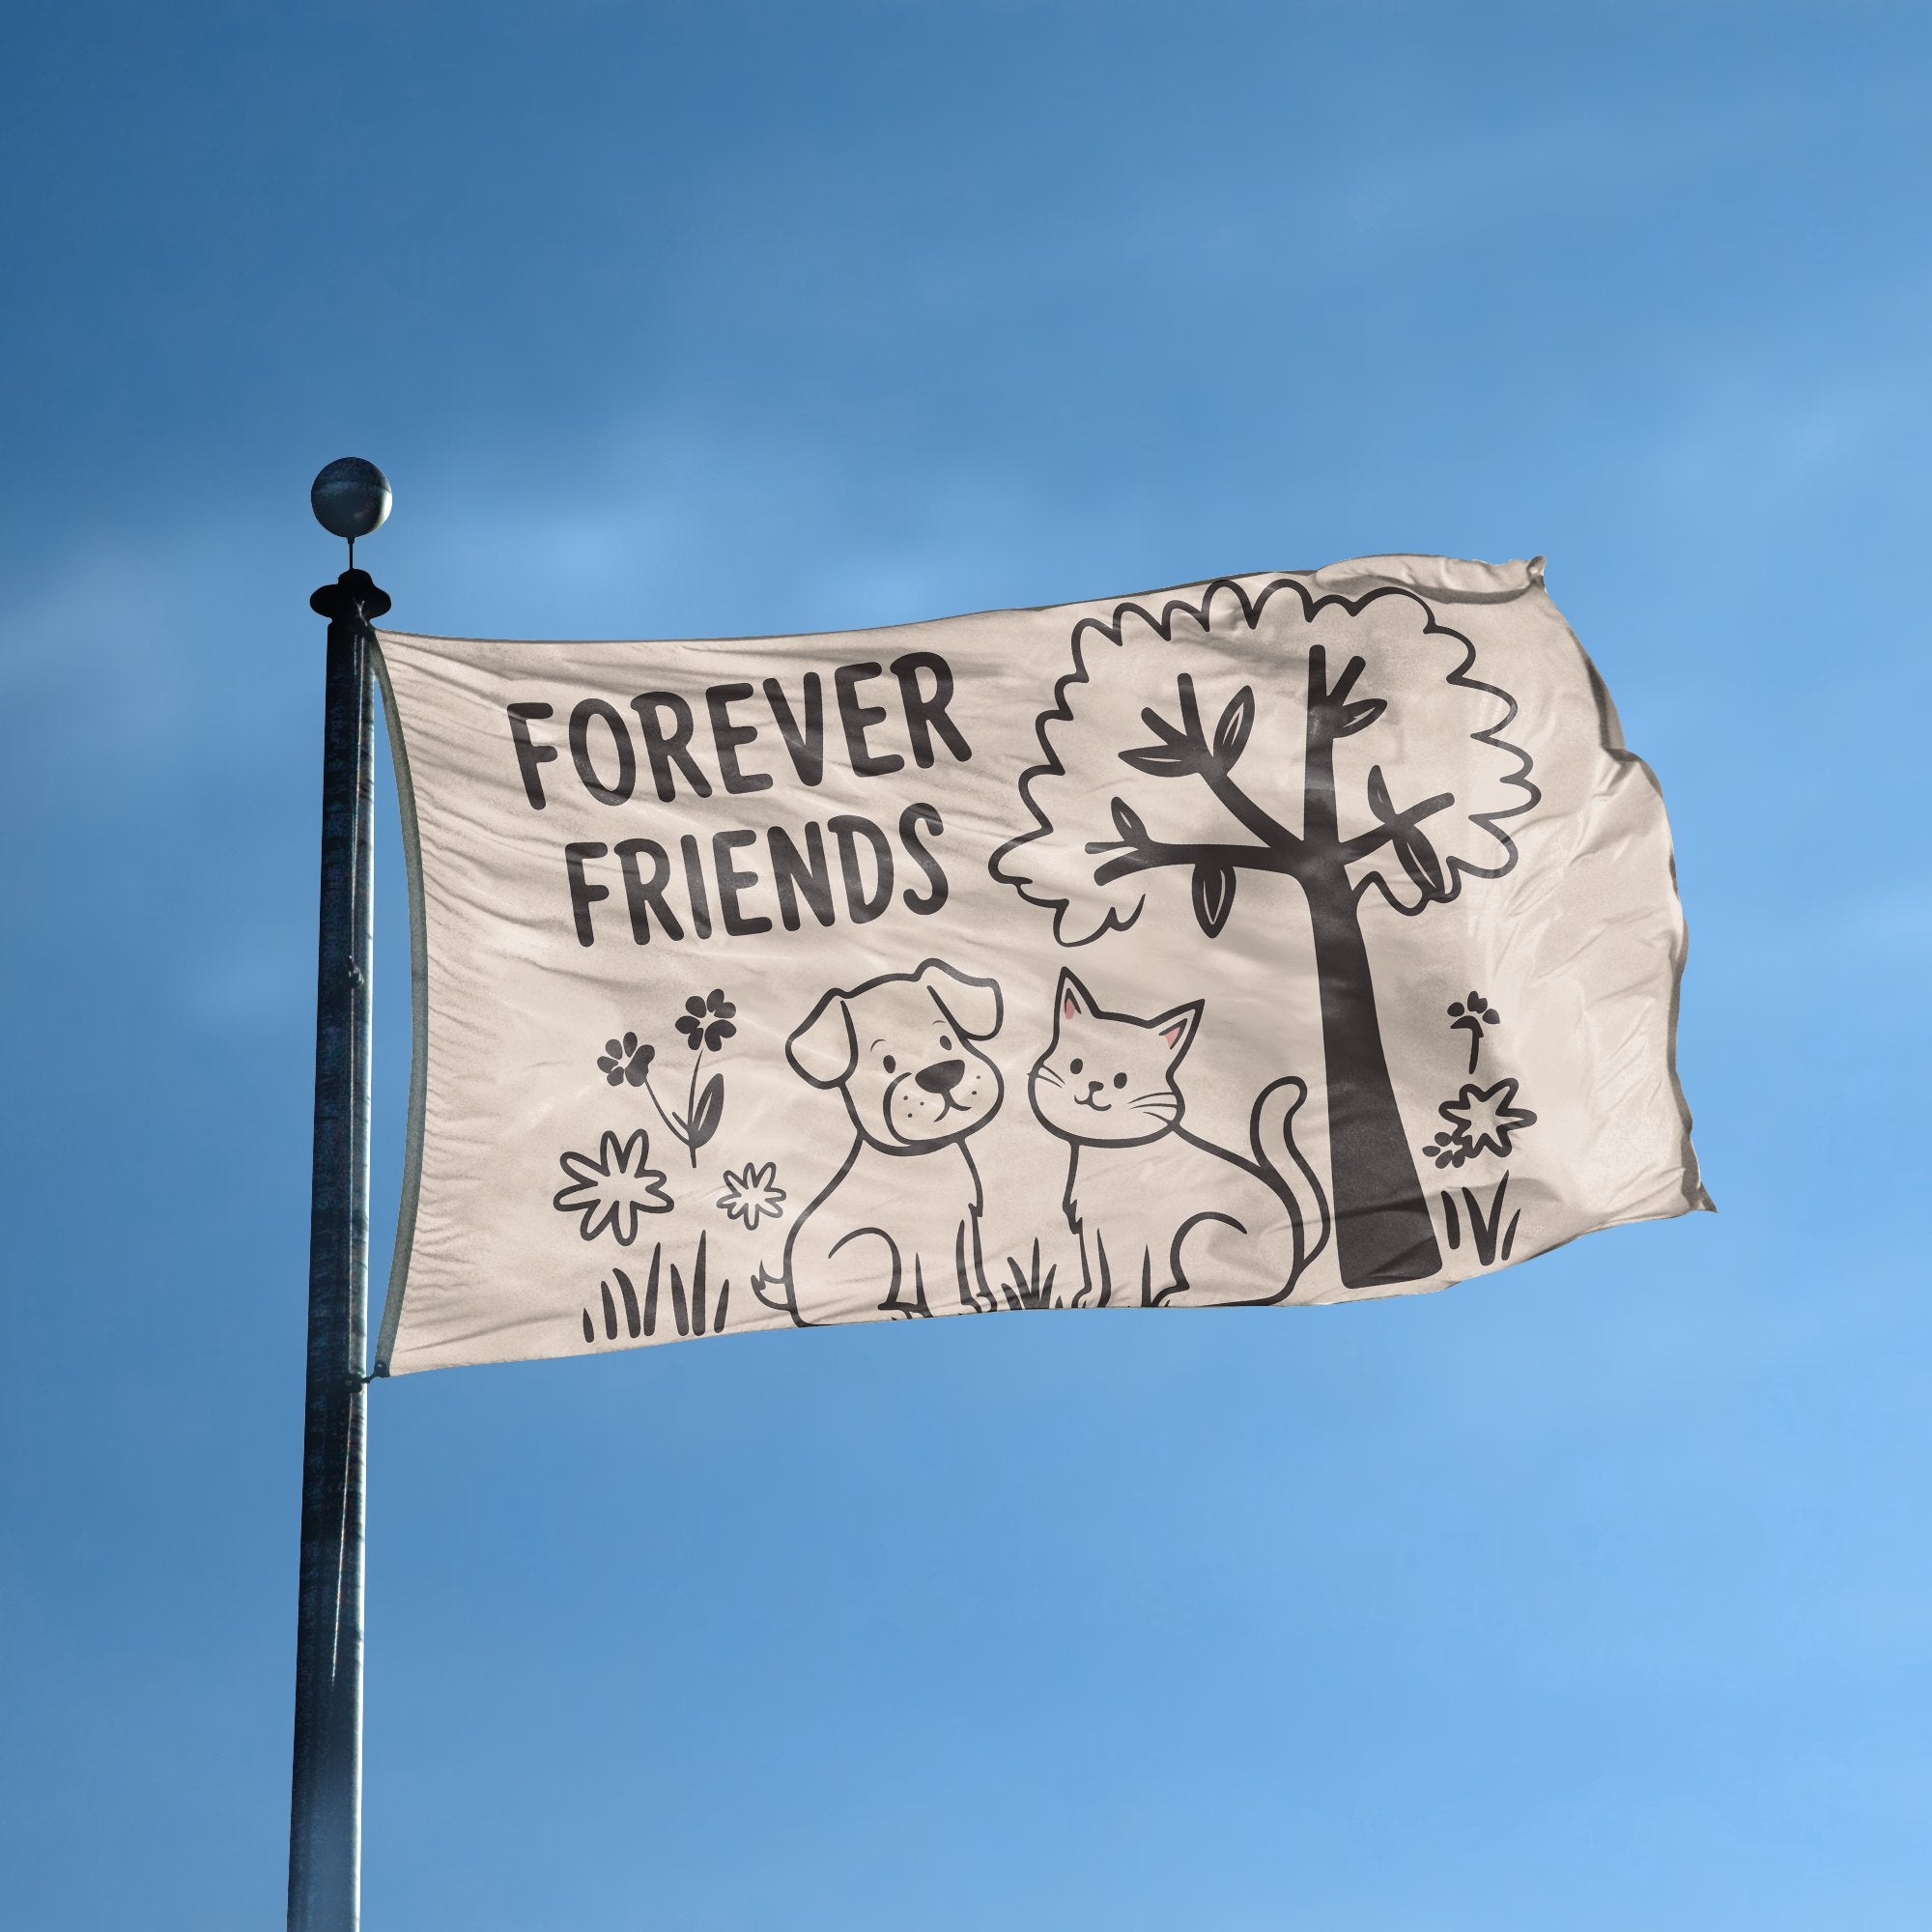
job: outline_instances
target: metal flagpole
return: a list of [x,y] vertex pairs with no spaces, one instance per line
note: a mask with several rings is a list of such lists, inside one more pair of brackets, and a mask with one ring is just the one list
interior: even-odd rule
[[315,479],[310,501],[323,527],[349,540],[350,569],[312,595],[311,608],[327,618],[310,1264],[288,1922],[291,1932],[354,1932],[359,1922],[362,1660],[370,1085],[373,812],[372,621],[388,611],[390,599],[354,562],[354,539],[378,527],[389,512],[390,486],[376,466],[350,457],[328,465]]

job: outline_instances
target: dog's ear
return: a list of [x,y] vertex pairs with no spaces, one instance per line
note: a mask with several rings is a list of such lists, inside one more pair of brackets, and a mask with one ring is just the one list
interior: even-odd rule
[[786,1042],[786,1057],[797,1072],[814,1087],[827,1088],[842,1084],[856,1066],[857,1051],[845,996],[835,990],[829,991]]
[[961,1036],[969,1039],[986,1038],[999,1032],[1003,1013],[1002,994],[996,980],[964,975],[939,960],[927,960],[921,965],[914,977],[928,989]]

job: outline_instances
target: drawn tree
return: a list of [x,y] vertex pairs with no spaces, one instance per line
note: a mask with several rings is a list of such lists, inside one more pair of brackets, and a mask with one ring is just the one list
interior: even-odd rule
[[991,871],[1032,902],[1054,909],[1056,939],[1074,947],[1133,925],[1150,902],[1179,914],[1179,879],[1185,875],[1194,919],[1210,941],[1227,931],[1244,872],[1264,875],[1239,896],[1248,917],[1280,918],[1291,902],[1266,887],[1292,879],[1310,918],[1322,1036],[1338,1262],[1346,1286],[1364,1287],[1423,1279],[1438,1270],[1440,1259],[1389,1072],[1362,922],[1365,901],[1409,918],[1457,896],[1465,879],[1498,878],[1518,856],[1503,822],[1536,805],[1528,755],[1500,738],[1518,709],[1509,694],[1472,675],[1476,649],[1409,590],[1382,587],[1357,599],[1315,595],[1286,577],[1252,592],[1226,580],[1151,610],[1129,602],[1073,631],[1073,667],[1036,724],[1044,758],[1020,782],[1036,826],[995,853]]

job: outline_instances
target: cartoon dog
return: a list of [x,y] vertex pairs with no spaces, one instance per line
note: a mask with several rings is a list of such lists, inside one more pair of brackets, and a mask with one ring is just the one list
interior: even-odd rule
[[852,991],[829,991],[787,1041],[787,1058],[796,1071],[815,1088],[839,1090],[856,1135],[839,1170],[794,1224],[786,1243],[782,1306],[801,1326],[881,1314],[909,1317],[1000,1307],[985,1282],[980,1246],[981,1188],[965,1139],[992,1119],[1004,1095],[1000,1071],[974,1044],[1000,1030],[1003,1001],[998,984],[928,958],[912,973],[880,976]]

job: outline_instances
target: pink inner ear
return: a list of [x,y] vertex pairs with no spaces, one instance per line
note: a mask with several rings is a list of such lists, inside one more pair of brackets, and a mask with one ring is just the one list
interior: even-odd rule
[[1182,1022],[1163,1030],[1161,1036],[1170,1048],[1178,1047],[1186,1032],[1186,1024]]
[[1063,1003],[1063,1017],[1069,1019],[1078,1015],[1080,1009],[1072,994],[1068,992],[1065,997]]

